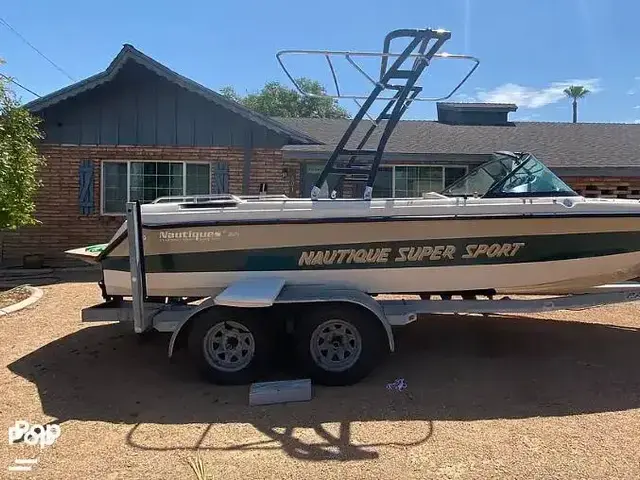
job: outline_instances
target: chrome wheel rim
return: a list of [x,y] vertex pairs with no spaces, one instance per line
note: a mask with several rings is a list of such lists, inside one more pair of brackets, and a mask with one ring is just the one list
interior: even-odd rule
[[333,319],[325,322],[320,325],[313,331],[310,341],[310,349],[311,355],[315,363],[326,371],[338,372],[346,370],[352,367],[358,360],[362,351],[362,342],[361,337],[357,329],[351,324],[345,321],[337,319]]
[[240,323],[232,321],[225,321],[217,324],[210,328],[203,340],[203,349],[204,355],[208,363],[213,367],[218,370],[226,372],[236,372],[241,370],[247,366],[253,358],[255,353],[255,339],[249,330]]

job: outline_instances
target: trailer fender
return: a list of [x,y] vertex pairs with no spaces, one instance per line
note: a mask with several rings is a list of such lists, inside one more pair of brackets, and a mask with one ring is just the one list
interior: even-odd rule
[[272,306],[285,284],[285,279],[277,277],[266,277],[262,278],[243,278],[232,283],[224,289],[213,296],[207,297],[197,308],[193,310],[189,316],[182,320],[174,331],[169,344],[168,354],[171,359],[177,341],[181,333],[194,317],[203,311],[215,306],[225,306],[235,308],[263,308]]
[[[366,293],[356,289],[346,287],[321,285],[286,285],[273,303],[283,304],[337,303],[341,302],[353,304],[366,309],[380,322],[386,333],[390,352],[395,352],[395,343],[391,325],[380,303]],[[192,319],[207,309],[217,306],[215,298],[209,296],[195,309],[177,325],[170,339],[167,356],[172,357],[178,339]]]
[[322,285],[287,285],[282,290],[275,303],[280,304],[291,304],[332,303],[346,303],[353,304],[366,309],[373,314],[382,325],[387,335],[390,352],[394,352],[395,348],[394,338],[390,323],[380,303],[363,291],[347,287]]
[[179,323],[173,332],[171,338],[169,342],[168,351],[168,357],[171,358],[173,354],[177,340],[181,333],[185,331],[185,327],[190,323],[193,318],[202,312],[216,305],[212,297],[207,297],[204,301]]

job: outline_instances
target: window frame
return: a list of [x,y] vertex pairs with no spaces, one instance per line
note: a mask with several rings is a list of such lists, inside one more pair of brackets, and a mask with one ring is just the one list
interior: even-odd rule
[[[445,174],[445,168],[464,168],[466,176],[469,172],[469,164],[441,164],[411,163],[403,164],[386,163],[380,164],[379,168],[391,168],[391,190],[392,198],[398,198],[396,195],[396,167],[421,167],[442,168],[442,174],[443,184],[442,189],[447,188],[444,186]],[[324,163],[309,162],[303,164],[304,169],[301,173],[301,179],[306,182],[306,178],[309,173],[309,167],[314,166],[318,166],[320,172],[324,166]],[[300,184],[301,191],[306,189],[308,185]],[[420,197],[407,197],[410,198],[422,198]]]
[[182,187],[183,195],[185,195],[187,182],[187,165],[192,164],[204,164],[209,166],[209,194],[211,194],[212,187],[211,183],[213,176],[213,167],[211,161],[201,160],[170,160],[165,159],[161,160],[151,159],[138,159],[134,160],[126,159],[111,159],[107,160],[101,160],[100,169],[100,216],[111,216],[116,217],[125,216],[126,212],[119,213],[111,212],[105,212],[105,179],[104,168],[105,164],[113,163],[118,164],[126,163],[127,167],[127,198],[126,202],[130,202],[131,186],[131,163],[181,163],[183,175],[182,182]]
[[[392,198],[396,199],[400,197],[396,197],[396,167],[409,167],[442,168],[442,189],[446,188],[444,187],[445,176],[445,168],[465,168],[465,175],[469,173],[469,166],[462,164],[417,164],[414,163],[410,164],[384,164],[379,167],[392,167]],[[423,198],[421,197],[401,197],[403,198]]]

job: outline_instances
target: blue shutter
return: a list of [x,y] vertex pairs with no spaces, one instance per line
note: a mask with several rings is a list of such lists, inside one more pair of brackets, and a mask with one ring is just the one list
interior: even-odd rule
[[211,187],[212,194],[224,194],[229,193],[229,166],[227,162],[218,161],[220,162],[212,162],[212,168],[213,172],[212,179],[212,189]]
[[80,213],[83,215],[89,215],[93,213],[94,205],[94,189],[93,180],[94,168],[92,160],[83,160],[80,162],[79,173],[79,199]]

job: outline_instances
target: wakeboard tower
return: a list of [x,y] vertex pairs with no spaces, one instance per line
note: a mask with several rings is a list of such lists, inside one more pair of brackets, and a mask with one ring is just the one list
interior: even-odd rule
[[[323,185],[331,174],[338,174],[338,181],[331,191],[331,198],[336,198],[338,189],[346,179],[365,183],[363,197],[366,201],[372,199],[373,188],[386,145],[398,123],[411,104],[416,101],[434,102],[449,99],[457,92],[478,67],[480,60],[473,56],[438,52],[451,37],[451,32],[439,29],[398,29],[387,34],[384,40],[382,52],[311,50],[282,50],[275,55],[285,73],[299,92],[305,96],[353,100],[359,108],[318,177],[311,191],[311,199],[317,200]],[[319,55],[325,57],[330,69],[336,92],[319,94],[306,91],[294,78],[283,62],[283,57],[292,55]],[[447,95],[439,97],[419,97],[424,88],[417,82],[425,71],[435,59],[449,59],[470,61],[474,64],[467,73]],[[368,95],[342,94],[333,61],[334,57],[343,58],[374,86]],[[380,58],[380,70],[378,78],[373,77],[355,60],[359,58]],[[355,140],[354,135],[365,116],[371,121],[370,126],[353,148],[346,148],[350,141]],[[383,129],[375,149],[365,147],[379,127]],[[400,53],[391,52],[392,43],[403,40],[408,42]],[[370,113],[376,101],[387,102],[374,119]]]

